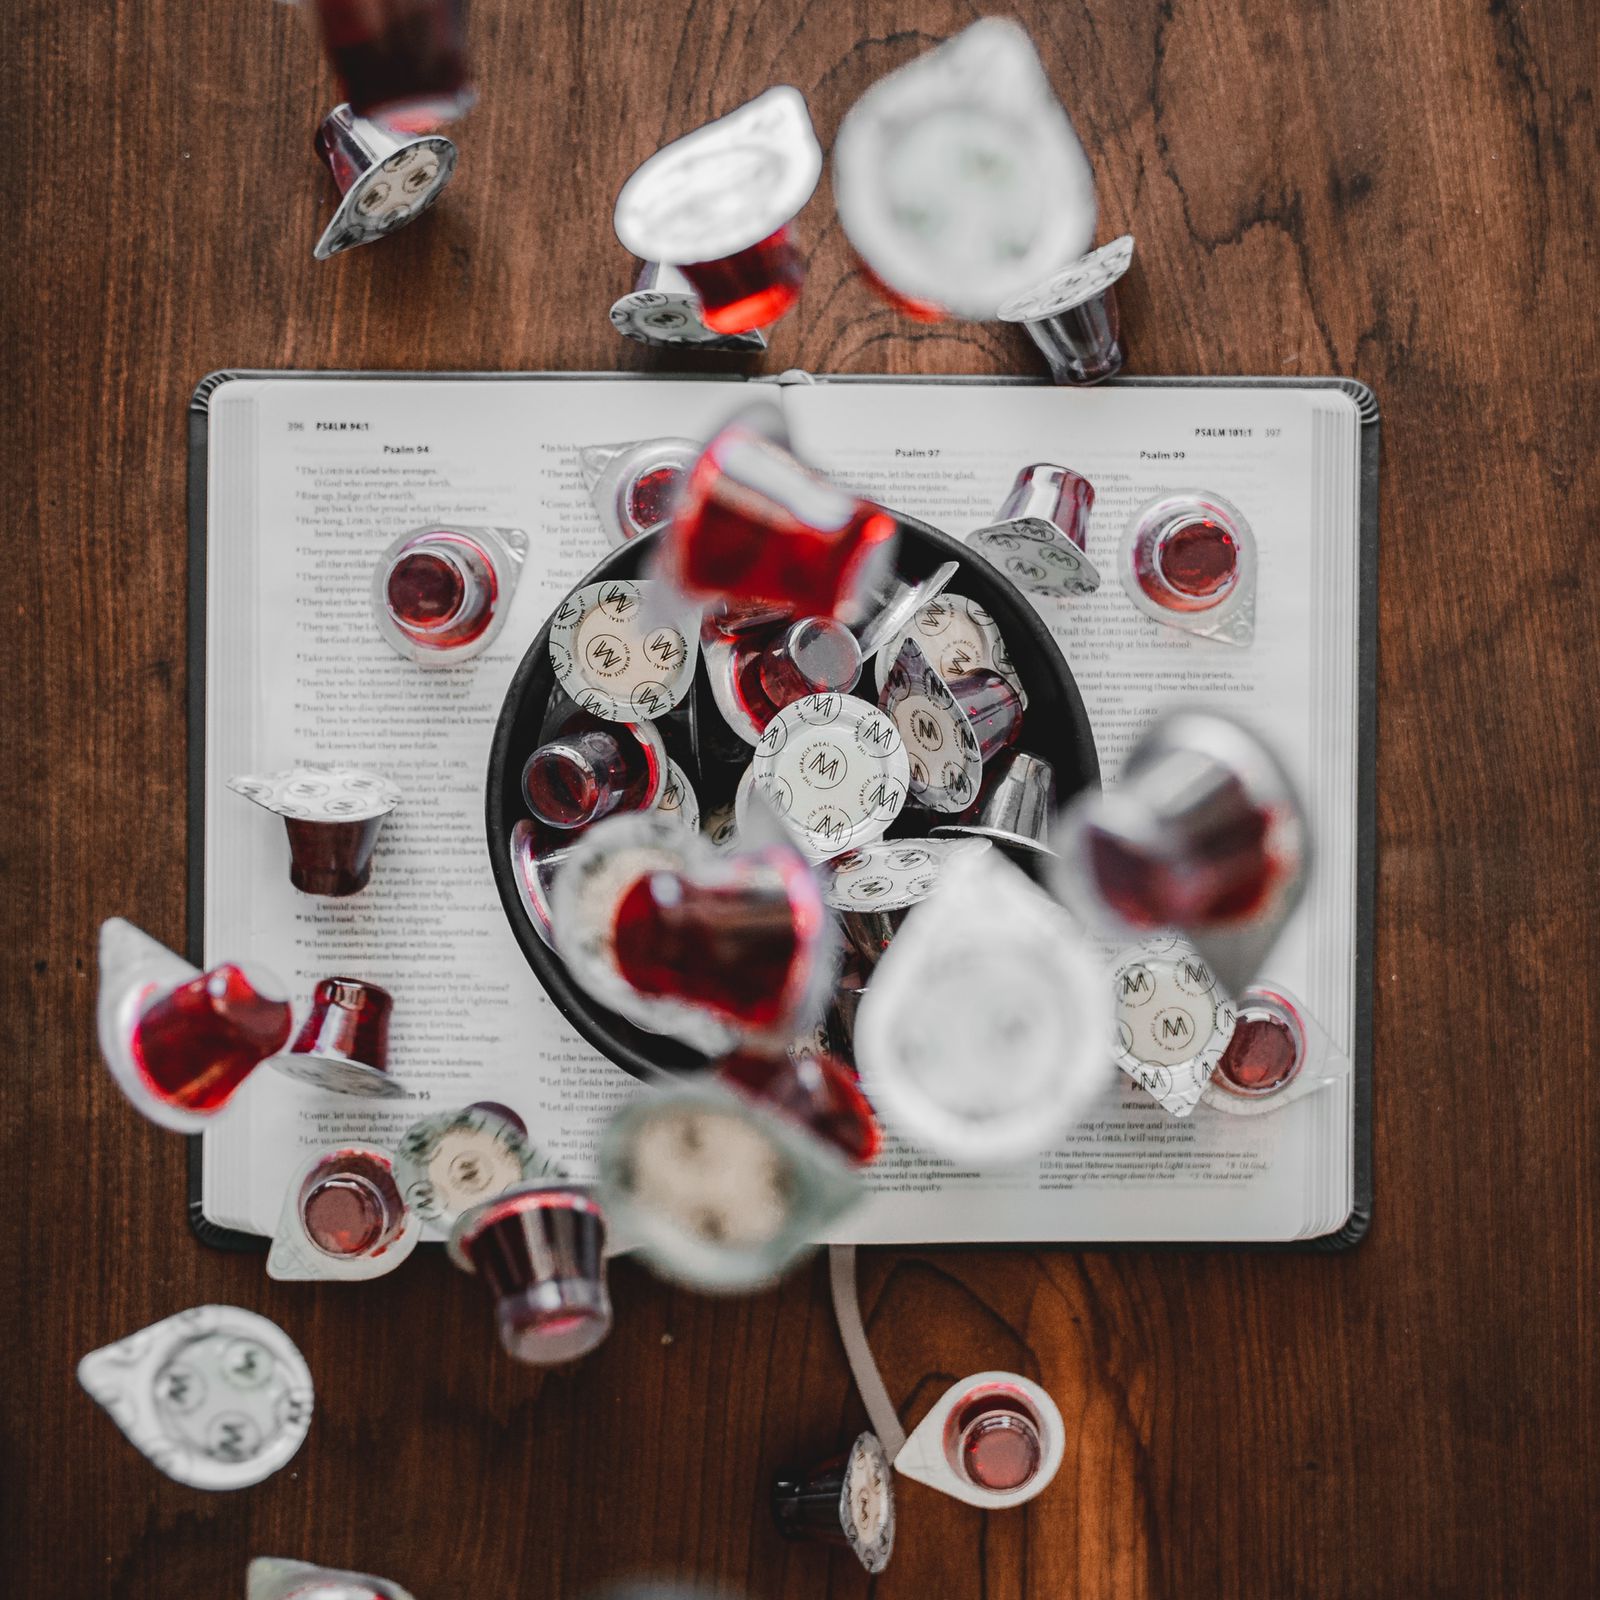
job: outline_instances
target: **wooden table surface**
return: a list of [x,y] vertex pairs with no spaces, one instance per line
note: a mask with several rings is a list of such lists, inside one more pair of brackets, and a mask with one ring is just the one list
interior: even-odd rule
[[[608,224],[618,184],[651,148],[779,80],[805,90],[825,144],[866,85],[976,15],[945,0],[712,0],[686,5],[474,0],[482,104],[460,130],[461,172],[430,218],[377,247],[313,263],[331,189],[310,148],[333,85],[301,17],[267,0],[10,0],[1,109],[13,205],[3,446],[10,632],[0,687],[7,1224],[0,1230],[6,1387],[0,1562],[8,1595],[200,1600],[241,1596],[247,1559],[270,1552],[388,1573],[427,1600],[568,1599],[633,1570],[703,1576],[755,1597],[1087,1597],[1590,1596],[1600,1587],[1596,1087],[1596,566],[1583,558],[1598,513],[1594,18],[1587,1],[1026,0],[1020,7],[1097,168],[1103,238],[1133,230],[1139,255],[1121,296],[1135,373],[1356,374],[1383,404],[1375,1225],[1345,1257],[1080,1252],[870,1253],[862,1285],[892,1389],[911,1416],[963,1370],[1016,1367],[1058,1398],[1071,1436],[1061,1479],[1027,1511],[985,1517],[908,1485],[893,1566],[871,1585],[848,1557],[779,1541],[762,1503],[770,1471],[846,1437],[862,1421],[832,1326],[820,1264],[759,1298],[714,1304],[619,1266],[615,1335],[579,1368],[545,1378],[493,1356],[485,1305],[436,1253],[361,1293],[267,1283],[260,1259],[208,1252],[183,1227],[184,1145],[134,1116],[98,1063],[92,1029],[96,925],[124,912],[173,945],[185,932],[185,403],[214,367],[648,369],[656,358],[612,334],[604,310],[633,271]],[[308,1353],[320,1390],[312,1438],[291,1469],[248,1492],[210,1497],[160,1479],[75,1384],[80,1354],[202,1301],[240,1302],[279,1320]],[[1001,326],[918,327],[889,312],[853,275],[825,182],[803,222],[811,273],[799,309],[776,329],[768,367],[890,373],[1034,371],[1023,337]]]

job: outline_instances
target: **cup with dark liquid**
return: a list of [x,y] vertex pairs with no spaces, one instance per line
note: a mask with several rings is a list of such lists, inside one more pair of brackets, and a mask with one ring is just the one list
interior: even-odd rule
[[114,917],[102,925],[99,958],[98,1024],[102,1053],[120,1088],[141,1113],[159,1125],[179,1132],[197,1132],[226,1105],[256,1067],[283,1049],[291,1034],[292,1012],[284,985],[256,963],[224,962],[203,973],[127,921]]
[[290,1187],[268,1257],[268,1276],[279,1281],[364,1280],[393,1272],[412,1254],[420,1236],[420,1224],[401,1193],[392,1156],[376,1147],[352,1145],[323,1151],[306,1163]]
[[476,101],[466,48],[466,0],[314,0],[324,44],[345,93],[355,112],[398,132],[425,133],[462,116]]
[[1087,528],[1095,497],[1093,485],[1079,473],[1052,463],[1035,463],[1021,468],[993,523],[968,534],[966,542],[1000,567],[1021,589],[1062,598],[1091,594],[1100,587],[1101,576],[1087,555]]
[[612,1316],[604,1265],[606,1225],[603,1208],[587,1191],[562,1183],[535,1183],[522,1186],[471,1208],[457,1219],[449,1243],[449,1255],[455,1266],[482,1279],[493,1300],[499,1339],[506,1352],[520,1362],[541,1366],[574,1361],[594,1349],[610,1332]]
[[897,529],[894,518],[881,507],[837,487],[801,463],[790,451],[786,427],[771,403],[759,403],[738,415],[711,440],[692,470],[656,552],[656,571],[681,593],[698,601],[717,598],[777,605],[793,617],[834,617],[853,608],[861,596],[878,591],[891,564]]
[[556,735],[532,751],[523,767],[522,790],[530,813],[548,828],[570,833],[616,812],[648,810],[659,803],[669,767],[662,739],[650,723],[609,722],[577,710]]
[[526,552],[527,540],[521,529],[435,525],[401,535],[384,550],[373,575],[372,604],[380,634],[395,652],[424,666],[446,666],[473,658],[489,646],[503,626]]
[[1242,647],[1253,640],[1257,559],[1254,535],[1241,510],[1211,490],[1160,495],[1135,511],[1124,532],[1119,557],[1123,587],[1138,608],[1151,618],[1173,628]]
[[394,1000],[388,990],[374,983],[347,977],[335,977],[319,981],[308,1013],[289,1051],[274,1060],[274,1065],[288,1075],[339,1093],[384,1098],[404,1096],[406,1090],[388,1074],[388,1031]]
[[296,889],[311,896],[342,897],[361,892],[370,880],[376,844],[384,821],[400,802],[400,790],[386,778],[360,768],[303,766],[273,773],[244,775],[230,779],[227,787],[283,819],[290,849],[290,879]]

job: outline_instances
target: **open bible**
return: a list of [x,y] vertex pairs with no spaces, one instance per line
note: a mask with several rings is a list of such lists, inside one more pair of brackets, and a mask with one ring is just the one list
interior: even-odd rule
[[[585,1178],[603,1121],[642,1086],[574,1035],[523,962],[491,878],[482,818],[488,742],[511,671],[548,614],[607,548],[579,466],[582,446],[670,434],[705,437],[758,387],[781,404],[801,455],[857,491],[959,536],[991,520],[1019,466],[1061,462],[1095,484],[1088,554],[1108,577],[1094,595],[1036,601],[1076,674],[1108,779],[1156,713],[1182,703],[1227,710],[1270,739],[1306,798],[1317,854],[1309,889],[1263,975],[1301,996],[1348,1068],[1322,1089],[1264,1116],[1227,1116],[1205,1105],[1178,1121],[1124,1077],[1057,1150],[1004,1171],[963,1171],[893,1140],[867,1175],[871,1194],[836,1230],[839,1242],[1353,1242],[1369,1215],[1371,792],[1377,409],[1369,390],[1352,381],[1129,380],[1082,392],[1007,381],[777,378],[738,380],[542,375],[346,375],[239,373],[207,378],[191,409],[191,958],[260,960],[302,997],[333,973],[379,982],[395,994],[390,1060],[410,1099],[347,1099],[262,1069],[197,1145],[191,1212],[200,1236],[222,1244],[272,1232],[290,1175],[311,1150],[341,1138],[390,1142],[425,1113],[486,1099],[514,1107],[543,1153]],[[530,550],[505,628],[485,654],[460,666],[424,672],[387,648],[369,612],[370,575],[385,544],[404,529],[448,521],[522,528]],[[1213,489],[1246,512],[1260,549],[1255,639],[1246,649],[1173,631],[1141,614],[1114,578],[1116,547],[1131,510],[1160,491]],[[307,762],[359,765],[392,778],[404,796],[381,835],[371,887],[345,900],[310,899],[291,888],[282,823],[227,790],[229,777]]]

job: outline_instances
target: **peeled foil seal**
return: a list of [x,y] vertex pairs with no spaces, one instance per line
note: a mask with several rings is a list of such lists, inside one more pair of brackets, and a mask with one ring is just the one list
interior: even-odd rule
[[375,773],[351,767],[327,767],[308,764],[268,774],[236,776],[228,780],[228,789],[281,816],[313,821],[340,822],[360,821],[387,815],[400,803],[401,793],[391,781]]
[[1110,1082],[1105,1049],[1111,1021],[1103,967],[1070,918],[996,850],[961,855],[949,863],[936,891],[911,912],[874,974],[855,1023],[854,1048],[865,1092],[886,1122],[911,1143],[960,1163],[1018,1163],[1048,1147],[1084,1116]]
[[1121,953],[1111,974],[1115,1009],[1115,1057],[1118,1066],[1175,1117],[1186,1117],[1193,1111],[1232,1035],[1237,1011],[1193,946],[1174,936],[1157,936]]
[[616,234],[626,248],[645,261],[677,265],[723,260],[759,243],[787,224],[809,200],[820,177],[822,158],[803,95],[794,87],[777,85],[729,114],[695,130],[659,150],[634,171],[617,197],[614,219]]
[[977,799],[983,775],[983,758],[972,724],[945,678],[930,665],[915,638],[906,638],[893,662],[879,701],[893,720],[904,742],[908,758],[910,799],[914,804],[937,812],[951,814],[965,811]]
[[562,601],[551,621],[548,648],[555,675],[562,689],[583,709],[605,720],[640,722],[656,719],[680,703],[692,689],[699,652],[698,616],[673,614],[668,620],[655,620],[656,613],[667,603],[665,593],[648,580],[611,579],[579,588]]
[[677,821],[691,833],[698,833],[700,829],[700,812],[698,800],[689,777],[678,763],[668,758],[665,781],[654,809],[661,814]]
[[1029,36],[1016,22],[988,17],[875,83],[844,116],[834,148],[833,183],[839,217],[847,237],[872,273],[900,297],[965,318],[993,319],[1002,304],[1063,263],[1081,257],[1092,242],[1097,212],[1093,175],[1067,114],[1056,98]]
[[913,638],[930,664],[946,679],[980,670],[995,670],[1018,691],[1026,707],[1027,695],[995,618],[980,604],[964,596],[945,593],[918,608],[906,628],[875,655],[877,689],[885,688],[890,670],[907,638]]
[[85,1356],[76,1370],[81,1386],[106,1410],[128,1438],[160,1471],[175,1481],[204,1490],[237,1490],[265,1480],[293,1459],[309,1431],[314,1401],[313,1378],[299,1350],[278,1326],[255,1313],[230,1305],[205,1305],[179,1313]]
[[[1066,1429],[1057,1404],[1041,1386],[1017,1372],[989,1371],[967,1376],[946,1390],[907,1438],[894,1461],[896,1472],[959,1501],[987,1510],[1001,1510],[1025,1504],[1040,1495],[1056,1476],[1066,1456]],[[962,1416],[972,1406],[1000,1395],[1023,1404],[1038,1426],[1040,1457],[1037,1468],[1021,1485],[1007,1491],[984,1488],[956,1469],[952,1459]]]
[[636,1241],[647,1263],[663,1277],[709,1292],[746,1292],[773,1282],[817,1243],[822,1229],[849,1209],[862,1193],[859,1176],[836,1150],[786,1117],[763,1111],[754,1101],[713,1079],[682,1080],[631,1100],[606,1126],[599,1149],[600,1191],[605,1210],[625,1236]]
[[891,717],[868,702],[845,694],[810,695],[783,708],[768,724],[757,745],[750,784],[736,792],[736,813],[741,833],[745,830],[749,796],[761,794],[785,821],[807,856],[816,862],[882,838],[906,802],[910,767],[902,738]]
[[332,1569],[305,1562],[272,1557],[258,1557],[251,1561],[247,1576],[247,1600],[414,1600],[411,1592],[388,1580],[345,1569]]

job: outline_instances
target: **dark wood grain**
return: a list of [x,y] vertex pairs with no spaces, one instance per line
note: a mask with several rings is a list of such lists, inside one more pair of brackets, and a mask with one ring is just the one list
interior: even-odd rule
[[[1063,1479],[1027,1511],[987,1519],[909,1486],[894,1566],[874,1587],[846,1559],[780,1543],[762,1508],[770,1469],[831,1445],[859,1422],[817,1268],[753,1300],[712,1304],[619,1268],[617,1334],[578,1370],[542,1380],[492,1356],[483,1305],[439,1258],[359,1293],[268,1284],[258,1260],[203,1251],[182,1228],[183,1147],[134,1117],[97,1063],[91,1025],[93,935],[100,918],[125,912],[174,945],[184,935],[184,407],[195,380],[213,367],[647,368],[651,354],[612,335],[603,309],[632,271],[609,230],[611,196],[658,142],[780,80],[807,91],[824,139],[869,81],[975,15],[945,0],[716,0],[648,5],[474,0],[483,102],[463,131],[461,175],[429,220],[383,244],[319,266],[309,253],[330,201],[309,140],[332,87],[301,17],[266,0],[8,0],[3,121],[12,243],[5,286],[3,860],[5,1222],[0,1228],[5,1414],[0,1585],[18,1597],[238,1597],[250,1555],[299,1555],[391,1573],[427,1600],[571,1597],[620,1572],[702,1573],[760,1597],[1233,1597],[1590,1596],[1600,1570],[1597,1234],[1596,631],[1597,432],[1595,19],[1587,0],[1167,0],[1023,0],[1027,19],[1098,168],[1105,236],[1135,230],[1140,254],[1122,300],[1138,373],[1353,373],[1376,386],[1385,411],[1379,784],[1377,1219],[1367,1244],[1343,1259],[1142,1253],[872,1253],[862,1276],[891,1387],[915,1413],[947,1374],[1005,1364],[1038,1376],[1060,1401],[1072,1435]],[[158,1479],[74,1384],[81,1353],[186,1304],[235,1300],[283,1321],[309,1354],[321,1389],[313,1439],[291,1469],[251,1492],[210,1498]],[[803,221],[812,259],[802,306],[776,331],[769,366],[895,373],[1033,370],[1012,329],[913,326],[876,303],[852,273],[825,187]]]

